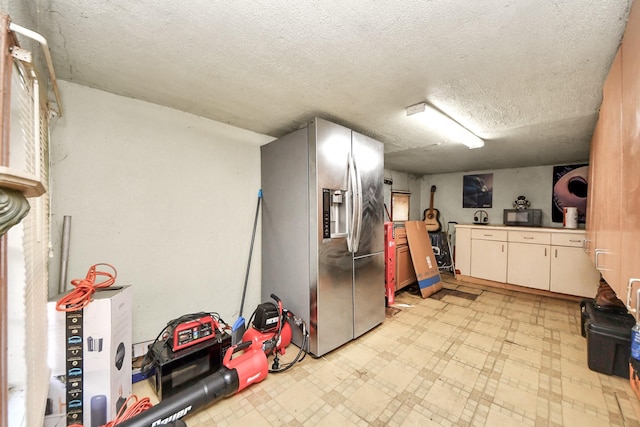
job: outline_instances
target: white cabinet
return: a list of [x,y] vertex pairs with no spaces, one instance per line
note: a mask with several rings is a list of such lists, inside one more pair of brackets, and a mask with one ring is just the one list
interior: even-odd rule
[[583,250],[585,235],[584,230],[570,230],[559,228],[536,228],[488,226],[456,225],[456,269],[462,275],[476,278],[576,296],[594,297],[597,289],[599,274]]
[[550,291],[587,297],[595,297],[599,282],[599,273],[582,247],[584,237],[584,233],[571,233],[567,234],[552,235],[550,280]]
[[549,245],[541,245],[509,242],[508,247],[508,273],[506,282],[512,284],[538,289],[549,290],[549,278],[550,268]]
[[460,228],[456,229],[455,240],[455,267],[456,273],[468,276],[471,276],[471,228]]
[[501,282],[505,282],[507,273],[507,231],[484,228],[471,230],[471,257],[470,264],[471,276],[483,279]]
[[508,248],[507,283],[538,289],[549,290],[550,258],[550,249],[551,233],[547,232],[521,231],[508,231]]

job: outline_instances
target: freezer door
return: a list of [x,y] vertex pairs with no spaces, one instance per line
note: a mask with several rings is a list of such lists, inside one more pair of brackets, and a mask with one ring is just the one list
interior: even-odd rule
[[353,131],[352,136],[352,151],[357,177],[360,183],[362,197],[361,216],[355,220],[361,222],[355,227],[359,232],[359,240],[357,246],[356,257],[384,251],[384,201],[383,190],[384,162],[383,158],[384,152],[383,144],[373,139]]
[[312,245],[310,254],[312,262],[311,280],[310,349],[312,354],[319,356],[328,352],[353,339],[353,258],[347,247],[347,236],[327,238],[323,232],[323,189],[347,190],[348,161],[351,149],[351,129],[320,119],[316,119],[310,129],[311,152],[315,154],[315,163],[309,170],[316,178],[310,180],[310,198],[315,208],[311,220]]
[[384,253],[376,254],[354,259],[354,338],[363,334],[384,321],[385,313],[385,293],[384,272],[385,262]]

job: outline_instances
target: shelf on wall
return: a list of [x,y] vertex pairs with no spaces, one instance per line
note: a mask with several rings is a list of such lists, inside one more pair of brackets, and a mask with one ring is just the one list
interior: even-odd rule
[[9,188],[22,192],[26,198],[34,197],[38,197],[45,193],[46,190],[42,182],[33,175],[22,172],[6,167],[0,166],[0,187]]

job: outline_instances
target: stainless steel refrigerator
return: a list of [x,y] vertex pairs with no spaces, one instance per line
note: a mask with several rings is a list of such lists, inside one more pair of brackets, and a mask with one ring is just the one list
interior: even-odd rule
[[[310,333],[310,353],[320,356],[365,333],[383,321],[385,317],[383,167],[383,144],[340,125],[316,118],[303,128],[261,147],[261,172],[263,199],[262,228],[262,299],[267,302],[273,292],[282,299],[284,306],[306,321]],[[294,335],[294,343],[300,345],[300,338]]]

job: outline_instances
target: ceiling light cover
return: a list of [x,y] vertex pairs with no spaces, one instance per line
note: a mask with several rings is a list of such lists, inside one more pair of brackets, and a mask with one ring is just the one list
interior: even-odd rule
[[454,120],[424,102],[407,107],[407,116],[418,116],[428,125],[435,130],[446,135],[452,140],[463,144],[471,149],[484,147],[484,141]]

